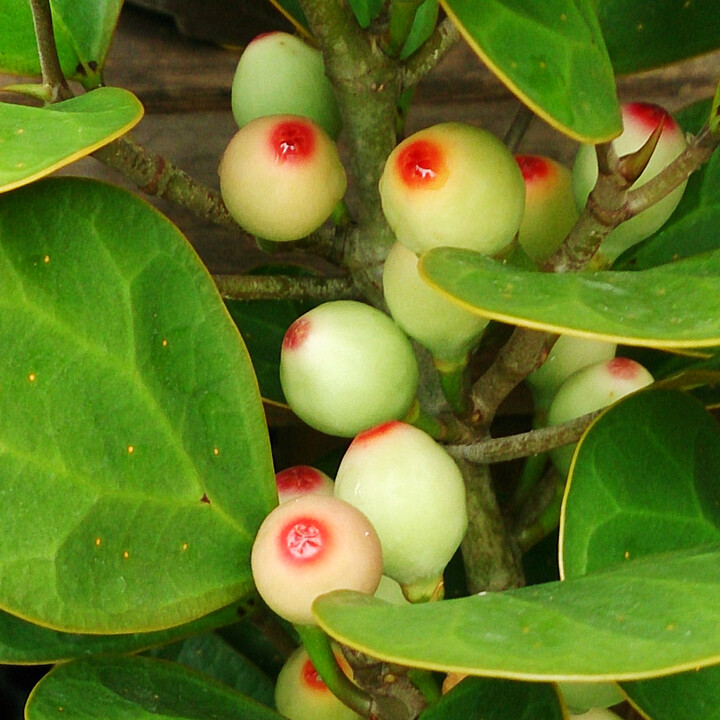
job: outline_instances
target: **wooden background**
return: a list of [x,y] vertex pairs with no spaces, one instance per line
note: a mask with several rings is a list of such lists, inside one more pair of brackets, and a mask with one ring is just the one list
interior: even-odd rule
[[[217,164],[226,144],[236,129],[230,109],[230,86],[241,49],[229,49],[182,35],[171,18],[125,4],[106,65],[106,84],[122,86],[136,93],[145,106],[146,115],[132,135],[138,140],[205,183],[217,188]],[[479,125],[503,135],[517,107],[517,101],[461,41],[418,89],[408,120],[408,132],[449,118]],[[621,99],[653,100],[673,110],[696,99],[712,95],[720,72],[720,53],[714,53],[669,68],[619,80],[618,88]],[[200,222],[185,212],[157,200],[161,209],[180,225],[210,269],[218,273],[238,271],[261,259],[256,249],[238,240],[235,233]],[[569,164],[576,145],[535,118],[519,150],[526,152],[542,152]],[[89,157],[61,172],[90,175],[128,186],[119,175]],[[11,99],[0,92],[0,99]]]

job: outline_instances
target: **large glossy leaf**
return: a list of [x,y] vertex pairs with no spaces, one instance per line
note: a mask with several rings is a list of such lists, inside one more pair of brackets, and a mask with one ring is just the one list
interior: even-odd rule
[[104,87],[66,101],[41,108],[0,102],[0,193],[33,181],[77,160],[127,132],[141,120],[144,108],[133,94],[123,89]]
[[575,577],[650,554],[695,546],[720,540],[720,427],[700,402],[682,393],[669,390],[650,390],[631,396],[609,409],[596,421],[578,446],[563,505],[560,548],[562,577]]
[[148,720],[249,720],[283,720],[281,716],[267,707],[204,675],[190,670],[176,663],[140,657],[119,657],[80,660],[57,667],[42,679],[33,691],[26,706],[26,720]]
[[[95,87],[100,83],[104,63],[122,5],[122,0],[50,0],[57,47],[62,69],[66,77],[76,79],[88,87]],[[22,75],[40,75],[40,67],[30,4],[27,0],[0,0],[0,72]]]
[[720,17],[716,0],[599,0],[598,14],[607,46],[616,73],[633,73],[685,59],[720,47]]
[[[561,533],[561,564],[565,577],[574,577],[669,549],[688,547],[720,539],[720,427],[699,402],[681,393],[665,390],[652,390],[631,396],[602,415],[588,432],[578,448],[563,506]],[[720,691],[720,669],[713,667],[663,678],[623,684],[624,692],[654,720],[678,720],[683,717],[716,718]]]
[[531,328],[575,335],[592,336],[626,344],[652,347],[685,348],[720,345],[720,250],[638,272],[606,271],[556,274],[526,271],[467,250],[436,248],[421,257],[420,271],[427,280],[469,309],[490,318]]
[[584,142],[599,142],[611,139],[621,133],[622,125],[613,72],[596,15],[589,0],[547,0],[531,4],[524,0],[441,0],[441,4],[456,24],[472,48],[508,88],[545,120],[562,132]]
[[343,591],[321,596],[313,605],[321,626],[335,639],[384,660],[430,669],[527,680],[640,679],[720,663],[720,544],[706,548],[632,561],[613,569],[563,581],[423,605],[391,606],[366,595]]
[[122,190],[86,179],[47,179],[0,196],[0,343],[5,355],[0,374],[0,520],[5,541],[0,548],[0,608],[60,631],[104,633],[150,631],[186,622],[237,600],[251,589],[250,548],[258,526],[276,500],[268,436],[260,396],[247,351],[204,266],[176,227],[142,200]]
[[468,677],[455,687],[438,702],[420,716],[420,720],[459,720],[466,718],[489,720],[562,720],[566,717],[563,713],[557,693],[552,685],[540,683],[529,683],[493,678]]
[[48,664],[98,654],[130,653],[168,643],[198,633],[232,624],[242,617],[246,610],[242,607],[230,606],[204,616],[192,622],[157,632],[108,635],[74,634],[53,630],[36,625],[4,612],[0,612],[0,664]]

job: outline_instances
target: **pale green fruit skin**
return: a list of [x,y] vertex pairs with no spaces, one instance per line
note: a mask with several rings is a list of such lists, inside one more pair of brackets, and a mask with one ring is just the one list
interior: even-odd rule
[[[518,243],[536,263],[542,263],[554,253],[563,241],[579,216],[574,197],[572,173],[569,169],[551,158],[540,156],[519,156],[518,161],[523,171],[526,186],[525,209],[518,233]],[[536,164],[539,168],[534,170],[530,167],[530,163]]]
[[[568,377],[559,388],[549,408],[547,422],[549,426],[556,425],[608,406],[627,395],[653,383],[653,377],[642,365],[629,359],[616,357],[610,360],[592,364],[577,371]],[[570,468],[575,446],[569,445],[551,450],[551,457],[555,466],[560,472],[567,474]]]
[[615,355],[618,344],[591,338],[577,337],[562,334],[556,341],[542,366],[528,376],[527,381],[531,388],[535,402],[536,411],[546,410],[560,386],[569,376],[581,368],[595,363],[612,359]]
[[[684,182],[667,196],[635,217],[615,228],[602,243],[595,259],[595,264],[612,262],[623,252],[658,230],[669,218],[682,198],[687,182]],[[681,128],[670,118],[666,122],[655,150],[646,168],[632,187],[640,187],[654,177],[686,148],[686,140]],[[581,145],[577,153],[573,168],[573,184],[577,207],[583,209],[589,195],[597,180],[598,174],[596,153],[593,145]],[[620,157],[638,150],[650,136],[652,128],[634,119],[632,108],[639,104],[629,103],[622,106],[624,130],[622,134],[612,142],[615,151]]]
[[374,595],[375,598],[388,602],[395,605],[407,605],[409,602],[403,593],[402,588],[398,582],[386,575],[383,575],[377,588]]
[[[354,301],[332,301],[314,308],[294,323],[286,334],[281,353],[280,380],[287,402],[295,413],[311,427],[331,435],[351,437],[361,431],[380,423],[405,416],[415,400],[418,386],[418,366],[410,340],[389,316],[366,304]],[[301,342],[295,342],[300,331],[302,335]]]
[[361,717],[341,702],[326,686],[308,683],[303,674],[303,669],[309,658],[307,651],[301,646],[292,653],[278,674],[275,689],[275,704],[278,711],[290,720],[355,720]]
[[238,63],[232,83],[231,100],[233,114],[239,128],[258,117],[280,114],[292,114],[307,117],[319,124],[331,138],[337,139],[341,126],[340,115],[331,83],[325,74],[323,61],[321,53],[293,35],[279,31],[264,34],[256,38],[247,45]]
[[[312,611],[312,603],[319,595],[339,589],[347,589],[372,595],[375,591],[382,575],[382,555],[380,541],[371,523],[357,508],[334,497],[315,495],[303,495],[279,505],[269,513],[259,528],[251,553],[251,567],[256,588],[267,605],[278,615],[291,623],[305,625],[316,624]],[[319,536],[322,549],[314,558],[299,560],[283,549],[286,531],[296,523],[321,528],[321,532],[312,534]]]
[[422,279],[417,268],[418,256],[399,242],[394,244],[386,258],[383,271],[383,286],[385,298],[392,316],[405,333],[427,348],[436,360],[451,363],[457,363],[465,359],[470,349],[475,346],[488,323],[487,319],[468,311],[449,300]]
[[403,585],[413,585],[424,579],[439,578],[463,538],[467,528],[467,517],[464,481],[458,467],[445,450],[423,431],[402,422],[391,422],[373,429],[355,438],[342,459],[335,479],[335,496],[357,507],[369,518],[380,538],[383,551],[384,573]]
[[596,708],[607,708],[624,701],[625,696],[617,684],[612,682],[576,682],[559,682],[558,686],[571,713],[584,713]]
[[[497,254],[510,246],[519,227],[524,209],[525,184],[514,157],[498,138],[486,130],[461,123],[443,123],[422,130],[408,137],[394,149],[388,158],[379,185],[384,214],[397,239],[417,254],[440,246],[471,249],[488,255]],[[439,180],[421,187],[409,185],[404,178],[399,162],[410,147],[417,142],[429,143],[436,148],[445,168]]]
[[[327,220],[344,194],[347,183],[346,175],[335,144],[319,126],[310,120],[293,115],[263,116],[249,122],[232,137],[219,165],[220,191],[229,212],[242,228],[256,236],[276,242],[283,242],[301,239],[314,231]],[[293,162],[279,162],[273,147],[272,140],[274,131],[284,123],[301,123],[313,139],[313,153],[304,160]]]

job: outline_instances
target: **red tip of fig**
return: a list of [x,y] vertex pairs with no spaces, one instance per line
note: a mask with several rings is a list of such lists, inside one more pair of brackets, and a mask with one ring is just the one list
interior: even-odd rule
[[629,380],[635,377],[642,368],[638,363],[630,359],[622,357],[615,357],[607,362],[606,367],[609,374],[617,379]]
[[446,168],[443,150],[438,144],[427,140],[420,140],[409,143],[397,156],[397,168],[400,175],[405,184],[412,188],[432,187],[437,185],[439,181],[445,182]]
[[308,658],[303,664],[301,671],[301,678],[303,683],[311,689],[320,691],[328,689],[326,685],[320,676],[311,659]]
[[523,175],[525,182],[530,183],[543,180],[551,174],[552,168],[550,164],[542,157],[534,155],[516,155],[515,158]]
[[378,438],[386,435],[393,431],[397,428],[405,424],[401,421],[388,421],[361,432],[355,437],[351,444],[356,446],[362,444],[370,442]]
[[322,485],[323,479],[320,473],[314,467],[303,465],[291,467],[281,471],[276,474],[276,484],[279,492],[284,492],[303,493],[312,491]]
[[647,130],[648,134],[652,133],[659,124],[663,122],[663,132],[673,132],[677,130],[677,126],[671,115],[662,107],[653,103],[637,102],[632,102],[624,105],[624,111],[627,116]]
[[281,557],[294,564],[299,563],[305,565],[319,560],[328,546],[332,534],[326,524],[314,517],[308,516],[302,516],[293,519],[282,528],[278,535],[279,548]]
[[282,349],[288,351],[297,350],[302,344],[306,338],[309,332],[311,323],[306,317],[301,317],[292,323],[288,329],[283,339]]
[[300,162],[308,160],[314,154],[316,142],[316,131],[310,123],[298,118],[298,119],[280,121],[269,135],[269,142],[277,164],[289,162]]

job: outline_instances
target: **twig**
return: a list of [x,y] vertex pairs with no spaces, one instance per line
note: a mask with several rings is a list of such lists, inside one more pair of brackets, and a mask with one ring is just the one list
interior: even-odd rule
[[360,300],[362,297],[355,287],[351,279],[347,277],[330,278],[322,277],[306,277],[271,275],[214,275],[213,279],[222,297],[233,300],[264,300],[268,299],[299,300],[313,300],[324,301],[344,299]]
[[405,91],[416,85],[444,59],[460,38],[460,34],[456,26],[449,18],[445,18],[438,25],[432,35],[421,48],[406,61],[402,71],[402,86]]
[[583,433],[598,416],[601,411],[596,411],[556,426],[540,428],[517,434],[498,438],[488,438],[470,445],[456,445],[446,446],[446,450],[454,457],[461,458],[473,463],[495,463],[508,461],[547,451],[579,440]]
[[49,0],[30,0],[43,82],[50,90],[50,102],[52,103],[72,98],[73,94],[63,74],[58,55],[54,34],[52,16]]
[[503,141],[510,151],[510,152],[515,153],[533,119],[534,115],[533,111],[524,103],[520,103],[515,115],[510,126],[504,136]]

